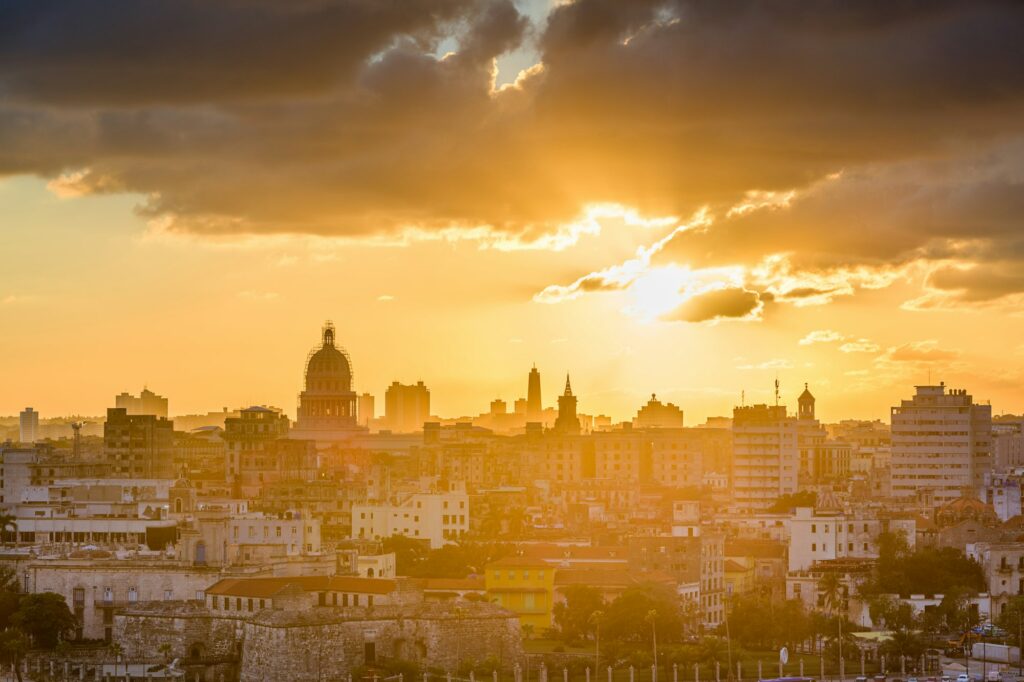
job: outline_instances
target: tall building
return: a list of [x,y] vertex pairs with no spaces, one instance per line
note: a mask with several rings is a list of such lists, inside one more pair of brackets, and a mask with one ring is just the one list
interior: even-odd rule
[[375,417],[375,399],[373,395],[368,393],[364,393],[358,396],[357,405],[358,424],[363,427],[368,427],[370,423]]
[[752,509],[769,507],[779,496],[796,492],[798,488],[799,449],[798,444],[798,419],[788,416],[784,406],[770,406],[762,404],[734,408],[733,425],[733,489],[735,501],[742,507]]
[[174,442],[173,421],[153,415],[128,415],[126,408],[109,408],[104,426],[104,454],[112,475],[121,478],[173,478],[175,473],[173,464],[174,452]]
[[19,439],[20,443],[33,443],[38,439],[39,425],[39,413],[35,411],[32,407],[28,407],[19,414],[19,424],[20,428]]
[[991,469],[993,448],[991,406],[974,404],[972,396],[962,389],[947,391],[943,382],[936,386],[916,386],[916,395],[910,400],[903,400],[900,406],[891,408],[892,495],[896,497],[911,497],[929,493],[934,503],[941,504],[959,497],[965,489],[978,489],[984,482],[985,473]]
[[526,414],[527,422],[540,422],[542,419],[543,408],[542,404],[541,391],[540,376],[536,366],[533,366],[528,377],[528,390],[526,402]]
[[562,395],[558,397],[558,415],[556,419],[554,427],[555,431],[564,434],[580,434],[580,423],[577,413],[577,399],[572,392],[569,376],[567,374],[565,389]]
[[115,407],[125,409],[128,415],[152,415],[163,418],[168,418],[168,399],[144,388],[138,397],[126,392],[122,393],[115,397]]
[[289,418],[278,410],[262,406],[254,406],[240,410],[239,417],[226,419],[222,438],[225,442],[227,462],[226,467],[228,481],[232,484],[235,494],[250,497],[259,496],[265,484],[273,483],[283,479],[292,480],[302,480],[310,476],[303,476],[303,471],[313,465],[303,460],[309,453],[310,441],[289,438]]
[[385,393],[385,421],[389,429],[395,432],[413,432],[422,430],[424,422],[428,420],[430,415],[430,395],[429,390],[421,380],[414,385],[404,385],[394,381]]
[[304,390],[300,393],[296,425],[291,438],[324,441],[345,440],[362,430],[357,422],[357,397],[352,388],[352,363],[344,349],[337,347],[335,341],[335,326],[328,320],[322,330],[322,344],[311,351],[307,359]]
[[662,403],[656,399],[656,395],[652,394],[650,399],[639,411],[633,421],[633,425],[638,428],[682,428],[684,421],[683,411],[677,406],[671,403]]

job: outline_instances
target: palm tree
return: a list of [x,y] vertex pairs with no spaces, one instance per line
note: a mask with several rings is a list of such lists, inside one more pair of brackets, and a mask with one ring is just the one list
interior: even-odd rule
[[[17,517],[6,512],[0,512],[0,533],[5,534],[9,528],[15,533],[17,532]],[[7,545],[6,538],[4,538],[2,543],[5,547]]]
[[845,618],[845,597],[841,581],[836,573],[831,572],[823,576],[819,584],[819,590],[821,594],[826,608],[831,615],[838,615],[838,643],[839,665],[841,680],[843,671],[842,628],[842,623]]

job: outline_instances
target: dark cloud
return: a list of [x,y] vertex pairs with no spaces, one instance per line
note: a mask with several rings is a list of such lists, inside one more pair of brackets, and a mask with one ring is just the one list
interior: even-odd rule
[[[863,187],[802,201],[805,216],[788,224],[783,212],[758,211],[708,230],[708,239],[674,239],[664,256],[679,262],[749,262],[784,248],[808,254],[800,268],[823,267],[832,262],[887,262],[923,248],[951,248],[928,237],[966,235],[979,223],[1007,231],[1021,204],[1008,195],[1018,184],[994,177],[988,202],[978,182],[962,197],[951,182],[934,189],[931,176],[888,183],[885,166],[926,158],[937,164],[1024,132],[1024,5],[1001,2],[693,2],[582,0],[555,8],[537,41],[543,69],[503,92],[492,92],[492,59],[520,44],[529,28],[510,0],[301,0],[294,2],[223,0],[49,1],[0,4],[0,173],[77,173],[72,184],[81,192],[135,191],[146,195],[145,214],[167,218],[168,229],[204,234],[309,233],[359,236],[415,229],[479,228],[534,241],[552,233],[591,202],[618,202],[650,215],[688,215],[697,205],[731,205],[748,190],[789,190],[843,169]],[[912,215],[937,201],[973,222],[956,222],[935,207],[932,228],[900,224],[901,209]],[[433,55],[446,35],[457,45],[455,54],[441,60]],[[887,227],[872,210],[880,201],[895,213]],[[871,203],[862,198],[868,187],[880,190]]]
[[763,306],[758,293],[740,288],[725,288],[712,290],[696,294],[685,301],[679,306],[665,315],[663,319],[690,322],[701,322],[732,318],[745,318],[757,314]]

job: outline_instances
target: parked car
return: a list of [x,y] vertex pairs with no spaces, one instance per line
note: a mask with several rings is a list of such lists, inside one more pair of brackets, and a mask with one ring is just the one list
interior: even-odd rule
[[970,682],[970,678],[967,673],[962,673],[957,676],[957,678],[956,682]]

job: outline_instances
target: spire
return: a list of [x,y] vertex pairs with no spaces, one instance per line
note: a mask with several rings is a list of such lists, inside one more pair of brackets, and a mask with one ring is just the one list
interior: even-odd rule
[[563,395],[568,396],[573,396],[570,381],[569,374],[567,373],[566,383],[564,393]]
[[323,345],[334,347],[335,329],[332,321],[327,320],[323,328]]

